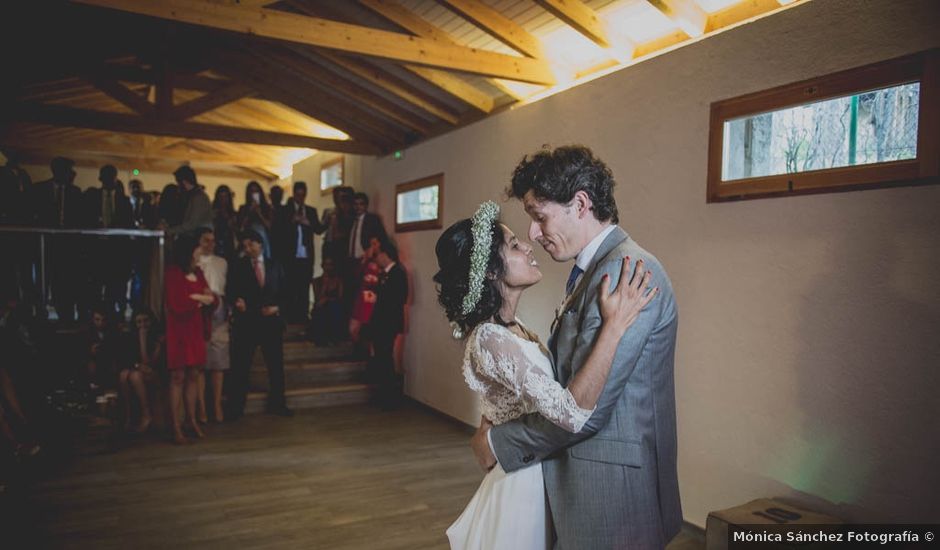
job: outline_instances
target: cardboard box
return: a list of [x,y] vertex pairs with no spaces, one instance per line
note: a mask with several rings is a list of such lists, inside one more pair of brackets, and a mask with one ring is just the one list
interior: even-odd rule
[[[731,527],[747,525],[765,525],[772,527],[791,525],[843,525],[842,519],[797,508],[772,499],[757,499],[742,505],[724,510],[709,513],[706,525],[706,550],[727,550],[729,546],[729,531]],[[784,542],[761,546],[765,548],[775,548],[786,549],[797,548],[804,550],[809,547],[804,543],[788,543]]]

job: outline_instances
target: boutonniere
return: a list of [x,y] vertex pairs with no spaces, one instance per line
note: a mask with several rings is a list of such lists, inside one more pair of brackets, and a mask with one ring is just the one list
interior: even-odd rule
[[550,330],[553,334],[554,333],[570,299],[570,296],[566,296],[555,310],[554,313],[554,318]]

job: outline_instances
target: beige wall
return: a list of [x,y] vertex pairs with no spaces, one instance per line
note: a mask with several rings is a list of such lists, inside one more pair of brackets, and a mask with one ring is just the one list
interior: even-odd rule
[[[770,18],[732,30],[528,106],[505,113],[406,150],[404,159],[347,159],[347,166],[361,164],[359,175],[385,220],[393,220],[393,184],[440,172],[445,172],[445,226],[471,214],[480,201],[498,197],[519,158],[544,144],[585,143],[610,164],[619,183],[616,195],[626,231],[661,259],[673,280],[681,313],[676,371],[681,487],[686,520],[703,526],[707,513],[759,497],[784,497],[855,521],[940,522],[938,458],[940,454],[940,407],[935,393],[940,379],[940,290],[937,275],[940,264],[940,187],[903,188],[707,205],[705,201],[707,139],[710,102],[940,45],[940,1],[816,0]],[[469,423],[477,423],[479,411],[459,372],[462,353],[435,301],[433,248],[440,231],[425,231],[398,235],[413,291],[407,359],[407,391],[413,397]],[[545,336],[569,266],[555,264],[539,249],[545,279],[524,297],[520,316]],[[503,214],[511,227],[522,233],[528,223],[517,203],[506,203]]]

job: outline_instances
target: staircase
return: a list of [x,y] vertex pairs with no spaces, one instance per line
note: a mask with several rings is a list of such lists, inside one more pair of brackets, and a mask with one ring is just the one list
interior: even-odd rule
[[[284,340],[284,364],[287,406],[293,409],[301,409],[366,403],[371,395],[371,387],[364,382],[366,361],[352,359],[352,347],[348,344],[335,347],[319,348],[303,338],[304,327],[300,325],[289,325],[285,333]],[[264,412],[266,403],[268,386],[268,374],[259,348],[253,360],[250,375],[250,391],[247,397],[245,414]]]

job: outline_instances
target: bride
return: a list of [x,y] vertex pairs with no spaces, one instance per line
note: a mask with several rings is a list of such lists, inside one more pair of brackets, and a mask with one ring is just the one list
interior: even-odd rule
[[[631,280],[629,259],[624,259],[619,286],[611,293],[607,277],[600,284],[599,306],[603,323],[590,355],[565,389],[554,379],[552,357],[535,334],[516,318],[516,311],[522,292],[542,279],[530,245],[519,241],[508,227],[499,222],[499,207],[490,201],[483,203],[472,218],[455,223],[444,232],[435,246],[440,271],[435,276],[439,301],[455,329],[454,337],[467,339],[462,372],[469,387],[480,395],[484,421],[499,424],[535,411],[567,431],[579,432],[590,417],[608,376],[618,342],[645,305],[653,299],[658,289],[647,292],[649,275],[639,263]],[[498,464],[486,476],[465,510],[446,532],[452,549],[520,549],[544,550],[550,547],[552,536],[540,465],[536,463],[507,475]]]

